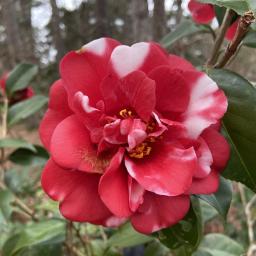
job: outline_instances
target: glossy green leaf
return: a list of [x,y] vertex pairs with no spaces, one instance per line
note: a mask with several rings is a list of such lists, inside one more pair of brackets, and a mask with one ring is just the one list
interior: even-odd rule
[[209,195],[195,195],[199,198],[203,200],[209,204],[216,209],[221,216],[222,216],[225,220],[232,200],[232,186],[231,182],[222,177],[221,176],[219,188],[217,192],[213,194]]
[[225,92],[228,98],[229,105],[228,110],[223,120],[223,132],[229,141],[231,148],[231,157],[227,167],[223,173],[223,176],[229,179],[241,182],[256,192],[256,159],[255,155],[256,141],[256,90],[247,80],[235,73],[227,70],[210,70],[209,74]]
[[201,211],[199,202],[197,198],[193,198],[190,209],[184,219],[177,224],[169,228],[161,230],[158,234],[160,242],[166,246],[171,249],[178,250],[182,250],[182,254],[185,256],[187,255],[191,255],[194,250],[196,249],[200,242],[202,235],[202,226]]
[[36,148],[30,143],[24,140],[20,139],[4,138],[6,139],[0,139],[0,148],[20,148],[27,149],[31,151],[36,152]]
[[[216,5],[223,7],[232,9],[240,15],[242,15],[247,11],[250,9],[248,5],[248,4],[247,0],[198,0],[203,3],[208,3]],[[249,1],[253,1],[255,0],[251,0]]]
[[44,165],[48,159],[49,157],[49,155],[46,150],[42,147],[38,145],[34,146],[37,152],[32,152],[31,150],[20,148],[15,151],[8,157],[10,161],[11,161],[16,164],[20,165],[29,166],[33,166]]
[[9,109],[8,116],[8,125],[10,125],[10,126],[19,122],[20,121],[25,119],[38,111],[47,103],[48,99],[47,97],[40,95],[36,95],[36,96],[18,103],[14,105]]
[[250,31],[245,37],[242,43],[243,43],[243,45],[254,48],[256,48],[256,31]]
[[130,223],[125,223],[127,224],[122,225],[110,238],[108,241],[108,245],[111,246],[116,246],[122,248],[129,247],[145,243],[153,240],[153,237],[148,236],[141,234],[134,230]]
[[6,86],[7,92],[11,94],[12,93],[18,90],[24,89],[25,88],[29,86],[29,84],[38,72],[38,67],[35,65],[26,63],[22,63],[22,64],[17,65],[13,71],[10,74],[6,82]]
[[9,219],[13,210],[13,209],[12,205],[11,205],[14,200],[14,197],[10,190],[5,189],[7,190],[0,190],[0,210],[3,215],[7,221]]
[[209,234],[204,237],[198,249],[193,255],[194,256],[223,256],[239,256],[244,255],[245,251],[243,247],[235,241],[226,236],[222,234]]
[[200,200],[200,204],[202,215],[202,219],[203,223],[206,223],[214,218],[219,215],[219,214],[214,207],[213,207],[204,201],[202,200]]
[[65,222],[57,220],[48,220],[46,221],[41,221],[38,223],[33,223],[28,226],[19,234],[19,238],[16,243],[11,252],[10,256],[15,255],[21,251],[27,248],[34,246],[45,245],[49,246],[51,244],[64,241],[65,235]]
[[172,44],[178,40],[179,40],[184,37],[189,36],[195,33],[205,33],[210,32],[210,28],[208,26],[204,25],[196,25],[193,21],[189,20],[185,20],[178,25],[175,30],[166,35],[160,42],[161,43],[163,47],[167,48],[171,46]]

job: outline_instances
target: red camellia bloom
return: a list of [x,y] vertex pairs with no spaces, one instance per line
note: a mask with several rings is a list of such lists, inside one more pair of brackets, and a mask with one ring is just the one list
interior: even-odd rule
[[[215,17],[216,16],[214,8],[215,7],[211,4],[206,4],[202,3],[197,0],[190,0],[188,4],[188,8],[191,13],[192,17],[192,18],[196,23],[201,24],[207,24],[212,21]],[[239,17],[237,20],[232,23],[230,27],[229,27],[225,36],[226,39],[230,41],[234,38],[239,22]]]
[[[34,92],[32,87],[27,87],[27,88],[20,90],[16,91],[11,97],[9,100],[9,104],[11,105],[16,103],[30,98],[34,96]],[[5,94],[6,82],[8,78],[9,74],[10,73],[5,73],[0,79],[0,88],[3,94]]]
[[190,194],[212,194],[218,189],[220,172],[225,166],[229,157],[229,146],[218,130],[219,123],[227,108],[227,100],[222,90],[204,73],[197,70],[188,62],[177,56],[167,54],[158,44],[142,42],[130,46],[122,45],[113,39],[101,38],[85,45],[78,51],[72,51],[63,58],[60,65],[61,78],[51,86],[49,107],[40,126],[41,141],[50,152],[51,156],[42,173],[42,187],[51,198],[60,202],[60,210],[63,216],[73,221],[86,222],[108,226],[116,226],[129,219],[136,230],[147,234],[175,224],[185,216],[190,206]]

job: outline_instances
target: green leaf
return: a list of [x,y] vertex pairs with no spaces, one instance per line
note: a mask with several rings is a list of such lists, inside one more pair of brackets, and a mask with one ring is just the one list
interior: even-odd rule
[[220,185],[218,190],[216,193],[209,195],[195,195],[199,198],[203,200],[209,204],[216,209],[221,216],[225,219],[226,219],[228,211],[229,210],[232,199],[232,186],[231,182],[222,177],[221,177],[220,181]]
[[14,197],[10,190],[0,190],[0,210],[7,221],[10,217],[13,210],[13,208],[11,204],[14,201]]
[[18,240],[14,247],[10,256],[15,255],[20,251],[24,249],[32,246],[41,245],[48,245],[54,243],[63,241],[65,236],[65,222],[57,220],[49,220],[45,221],[41,221],[40,223],[33,223],[27,227],[21,232]]
[[205,236],[200,245],[197,252],[194,253],[193,256],[204,256],[202,255],[209,256],[237,256],[244,255],[245,252],[243,247],[235,241],[226,236],[222,234],[209,234]]
[[31,150],[20,148],[15,151],[8,157],[10,161],[11,161],[16,164],[26,166],[40,166],[45,164],[49,157],[49,155],[46,150],[42,147],[38,145],[35,146],[36,152],[32,152]]
[[180,250],[182,247],[182,255],[191,255],[194,250],[196,249],[200,242],[202,235],[202,226],[201,211],[199,202],[197,198],[193,198],[191,201],[191,206],[189,211],[183,220],[177,224],[169,228],[161,230],[158,234],[160,242],[166,246],[171,249],[175,249]]
[[200,205],[202,213],[202,217],[203,223],[206,223],[214,218],[219,215],[215,208],[214,208],[210,205],[204,201],[202,199],[200,202]]
[[18,122],[25,119],[38,111],[47,103],[48,99],[47,97],[40,95],[36,95],[36,96],[18,103],[14,105],[9,109],[8,116],[8,123],[10,126],[17,123]]
[[35,65],[26,63],[22,63],[22,64],[17,65],[13,71],[10,74],[6,82],[6,86],[7,92],[11,94],[12,93],[19,90],[23,89],[29,86],[29,84],[38,72],[38,67]]
[[[240,15],[242,15],[247,11],[250,9],[248,5],[247,0],[198,0],[203,3],[208,3],[216,5],[223,7],[232,9]],[[255,0],[251,0],[249,1],[253,1]]]
[[21,139],[16,139],[6,138],[4,139],[0,139],[0,148],[20,148],[27,149],[33,152],[36,152],[36,148],[30,143],[26,141]]
[[158,241],[152,241],[152,242],[148,244],[149,245],[145,248],[144,255],[145,256],[160,256],[169,255],[169,252],[170,250]]
[[256,31],[251,31],[248,33],[247,34],[243,40],[242,44],[243,42],[243,46],[244,45],[248,47],[256,48]]
[[247,80],[235,73],[227,70],[219,70],[210,70],[209,74],[212,79],[216,81],[219,86],[224,90],[229,102],[228,110],[223,120],[223,132],[229,141],[231,148],[231,157],[227,167],[223,173],[223,176],[229,179],[241,182],[256,192],[256,159],[255,155],[256,141],[256,89]]
[[155,238],[141,234],[134,230],[130,223],[126,223],[120,227],[108,241],[108,245],[111,246],[115,246],[123,248],[125,247],[129,247],[145,243],[153,240]]
[[247,3],[250,10],[252,10],[256,15],[256,1],[254,0],[246,0]]
[[178,40],[179,40],[184,37],[189,36],[195,33],[202,32],[200,33],[205,33],[210,32],[210,28],[208,26],[204,25],[196,25],[193,21],[189,20],[185,20],[177,26],[175,30],[166,35],[160,42],[161,43],[163,47],[167,48],[171,46],[172,44]]

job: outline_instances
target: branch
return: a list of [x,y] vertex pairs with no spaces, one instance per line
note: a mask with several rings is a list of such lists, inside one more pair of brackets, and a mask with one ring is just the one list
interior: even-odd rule
[[233,39],[229,44],[227,47],[224,55],[220,61],[215,67],[217,68],[221,68],[225,66],[230,59],[236,52],[241,42],[245,36],[249,29],[249,27],[254,21],[255,23],[255,17],[252,11],[247,11],[240,19],[239,24],[235,35]]
[[228,28],[232,20],[233,14],[234,16],[234,11],[229,9],[227,9],[222,23],[220,29],[219,33],[216,38],[213,49],[211,55],[206,64],[207,67],[209,67],[213,66],[216,62],[218,58],[218,53],[224,40],[225,35]]

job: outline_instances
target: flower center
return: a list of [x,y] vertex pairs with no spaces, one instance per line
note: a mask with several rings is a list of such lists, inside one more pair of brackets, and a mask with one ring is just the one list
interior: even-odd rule
[[152,148],[153,147],[149,146],[149,143],[145,141],[145,142],[142,143],[138,145],[132,150],[129,152],[129,156],[133,158],[141,159],[145,157],[146,156],[150,155]]
[[122,109],[119,113],[120,116],[125,119],[126,118],[133,117],[134,116],[131,110],[126,109]]

